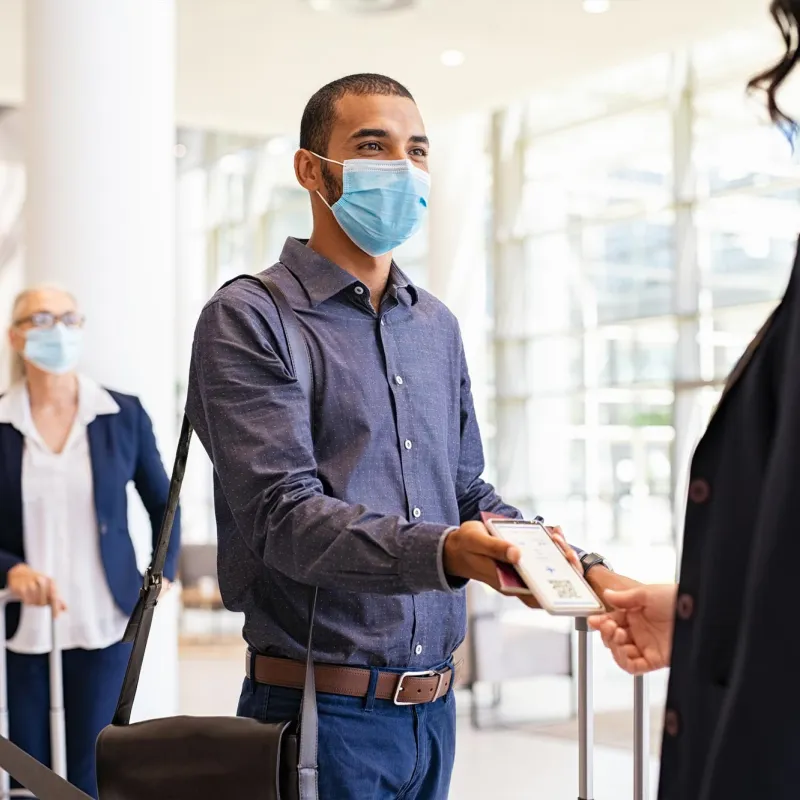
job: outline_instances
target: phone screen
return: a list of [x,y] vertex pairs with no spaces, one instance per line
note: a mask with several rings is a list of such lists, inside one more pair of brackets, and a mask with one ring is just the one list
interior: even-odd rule
[[514,545],[520,550],[521,558],[517,568],[523,579],[539,597],[545,607],[566,613],[601,611],[603,607],[584,579],[573,568],[543,526],[538,523],[509,520],[491,520],[488,525],[496,535]]

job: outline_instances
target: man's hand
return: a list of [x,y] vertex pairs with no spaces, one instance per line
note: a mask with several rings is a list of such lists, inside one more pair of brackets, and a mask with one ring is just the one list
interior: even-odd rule
[[627,672],[637,675],[663,668],[670,664],[677,588],[674,584],[664,585],[642,585],[623,591],[606,590],[604,598],[615,610],[589,619],[589,626],[600,632],[604,643],[609,649],[618,665]]
[[37,606],[51,606],[54,617],[66,610],[66,605],[60,597],[55,582],[45,575],[35,571],[26,564],[19,564],[9,570],[7,582],[9,589],[23,604]]
[[[521,555],[517,548],[500,539],[489,534],[483,523],[470,521],[462,524],[458,529],[451,532],[445,540],[443,558],[444,571],[448,575],[461,578],[478,580],[499,591],[500,586],[495,562],[517,564]],[[538,604],[532,595],[519,596],[523,603],[533,608],[539,608]]]

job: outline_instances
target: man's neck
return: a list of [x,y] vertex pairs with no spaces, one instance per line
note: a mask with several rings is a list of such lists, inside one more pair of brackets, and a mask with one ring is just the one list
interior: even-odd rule
[[334,231],[319,231],[316,226],[306,246],[352,275],[364,284],[369,291],[373,307],[378,310],[389,281],[392,259],[391,253],[377,257],[370,256],[359,248],[338,228]]

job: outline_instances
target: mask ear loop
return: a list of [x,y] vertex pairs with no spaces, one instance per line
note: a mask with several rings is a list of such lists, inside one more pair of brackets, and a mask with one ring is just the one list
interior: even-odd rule
[[[345,167],[344,163],[322,156],[313,151],[308,150],[310,153],[321,160],[330,163],[336,164]],[[316,193],[328,209],[332,212],[332,207],[330,203],[324,197],[319,190],[316,190]]]

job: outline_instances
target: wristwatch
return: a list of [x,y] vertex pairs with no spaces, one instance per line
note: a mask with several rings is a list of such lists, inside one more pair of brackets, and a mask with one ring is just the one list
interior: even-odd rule
[[584,578],[592,568],[599,565],[613,572],[613,569],[608,561],[601,555],[597,553],[585,553],[579,558],[583,568]]

